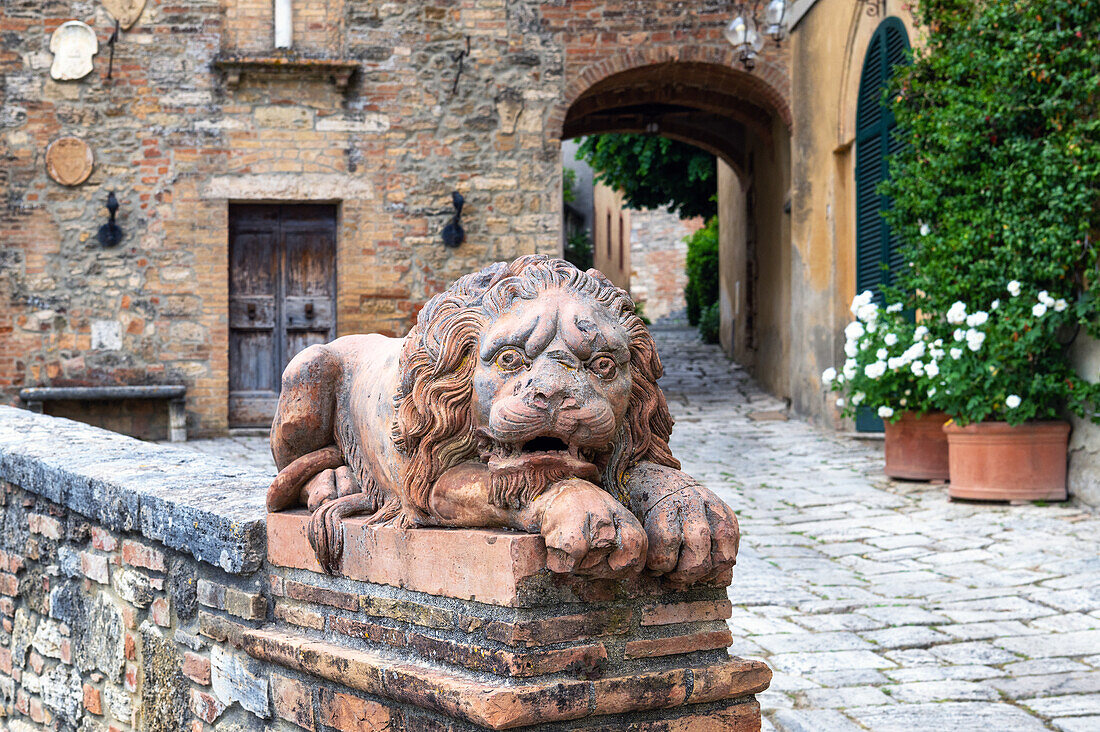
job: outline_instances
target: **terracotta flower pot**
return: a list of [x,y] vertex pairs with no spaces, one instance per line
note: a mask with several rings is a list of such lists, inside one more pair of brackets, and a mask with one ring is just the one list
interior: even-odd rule
[[888,477],[913,480],[947,480],[949,475],[948,464],[948,441],[942,427],[949,417],[942,413],[931,413],[919,415],[907,412],[902,414],[898,422],[885,422],[885,473]]
[[950,482],[949,495],[955,498],[990,500],[1065,500],[1068,439],[1070,424],[1060,421],[1047,421],[1011,426],[1003,422],[989,422],[972,424],[961,427],[949,421],[943,428],[949,443]]

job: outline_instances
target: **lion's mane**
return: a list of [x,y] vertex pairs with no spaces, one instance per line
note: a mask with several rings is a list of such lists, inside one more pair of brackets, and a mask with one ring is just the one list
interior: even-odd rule
[[[531,254],[509,264],[500,262],[459,279],[450,289],[432,298],[419,313],[417,323],[405,339],[400,358],[402,380],[394,398],[396,414],[393,429],[395,445],[409,460],[404,478],[405,508],[427,513],[432,486],[446,470],[478,456],[477,441],[470,412],[473,396],[473,378],[480,334],[518,299],[532,299],[542,292],[557,287],[589,295],[619,318],[630,337],[632,390],[625,421],[614,442],[602,480],[603,487],[625,504],[628,499],[625,486],[626,471],[640,461],[648,461],[679,469],[680,465],[668,447],[673,421],[657,381],[663,371],[652,337],[638,315],[630,296],[595,269],[582,272],[567,261]],[[517,485],[492,494],[491,502],[504,507],[523,503]]]

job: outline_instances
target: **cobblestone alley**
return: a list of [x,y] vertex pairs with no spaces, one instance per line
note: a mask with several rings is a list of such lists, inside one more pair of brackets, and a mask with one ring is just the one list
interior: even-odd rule
[[[1072,732],[1100,729],[1100,517],[1072,505],[1012,506],[948,502],[944,486],[892,482],[881,476],[881,445],[826,433],[800,421],[784,419],[783,404],[764,393],[715,346],[705,346],[684,326],[666,322],[653,328],[667,372],[662,384],[677,422],[672,447],[688,472],[707,483],[738,511],[744,536],[731,590],[734,654],[765,659],[776,672],[770,690],[759,697],[765,712],[764,730],[820,732],[941,730],[945,732],[1026,732],[1050,729]],[[273,470],[263,437],[188,442],[188,446]]]

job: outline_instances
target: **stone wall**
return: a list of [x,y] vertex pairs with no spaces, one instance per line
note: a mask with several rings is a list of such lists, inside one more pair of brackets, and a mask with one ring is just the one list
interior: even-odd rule
[[[272,54],[271,1],[148,0],[142,17],[115,45],[112,77],[107,79],[108,38],[114,24],[100,3],[5,2],[0,19],[5,39],[0,68],[5,80],[0,152],[5,162],[0,182],[0,334],[0,385],[11,402],[19,386],[121,383],[187,383],[189,426],[195,435],[224,431],[227,405],[227,203],[231,201],[339,202],[337,326],[340,333],[375,331],[402,335],[422,303],[457,277],[488,262],[537,251],[559,251],[559,142],[545,134],[544,121],[562,85],[561,51],[534,19],[535,3],[363,3],[295,2],[295,55],[350,60],[356,68],[346,91],[325,75],[260,75],[245,71],[234,88],[216,60]],[[93,73],[79,81],[57,82],[50,78],[49,34],[62,22],[76,18],[93,26],[101,44]],[[69,189],[47,177],[42,155],[50,141],[62,135],[78,135],[92,146],[97,160],[88,182]],[[104,249],[95,240],[108,191],[116,191],[121,205],[118,220],[127,237],[116,248]],[[464,192],[467,242],[456,250],[443,249],[439,234],[451,213],[450,191]]]
[[687,247],[686,239],[704,223],[701,219],[681,220],[679,216],[667,210],[631,211],[630,226],[631,270],[630,291],[634,301],[643,303],[646,316],[653,320],[686,310],[684,288],[687,282],[685,266]]

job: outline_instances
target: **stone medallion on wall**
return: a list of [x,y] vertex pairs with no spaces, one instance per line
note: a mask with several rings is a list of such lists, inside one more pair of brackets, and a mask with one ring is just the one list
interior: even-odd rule
[[87,143],[80,138],[68,136],[56,139],[48,147],[46,153],[46,168],[50,177],[61,185],[74,186],[83,183],[89,176],[92,170],[94,159],[93,151]]
[[140,17],[145,6],[146,0],[101,0],[102,4],[112,17],[116,19],[123,30],[128,30]]
[[73,20],[64,23],[57,28],[51,36],[50,51],[55,55],[50,71],[51,77],[56,80],[78,80],[90,73],[93,69],[92,57],[98,52],[98,42],[94,31],[85,23]]

